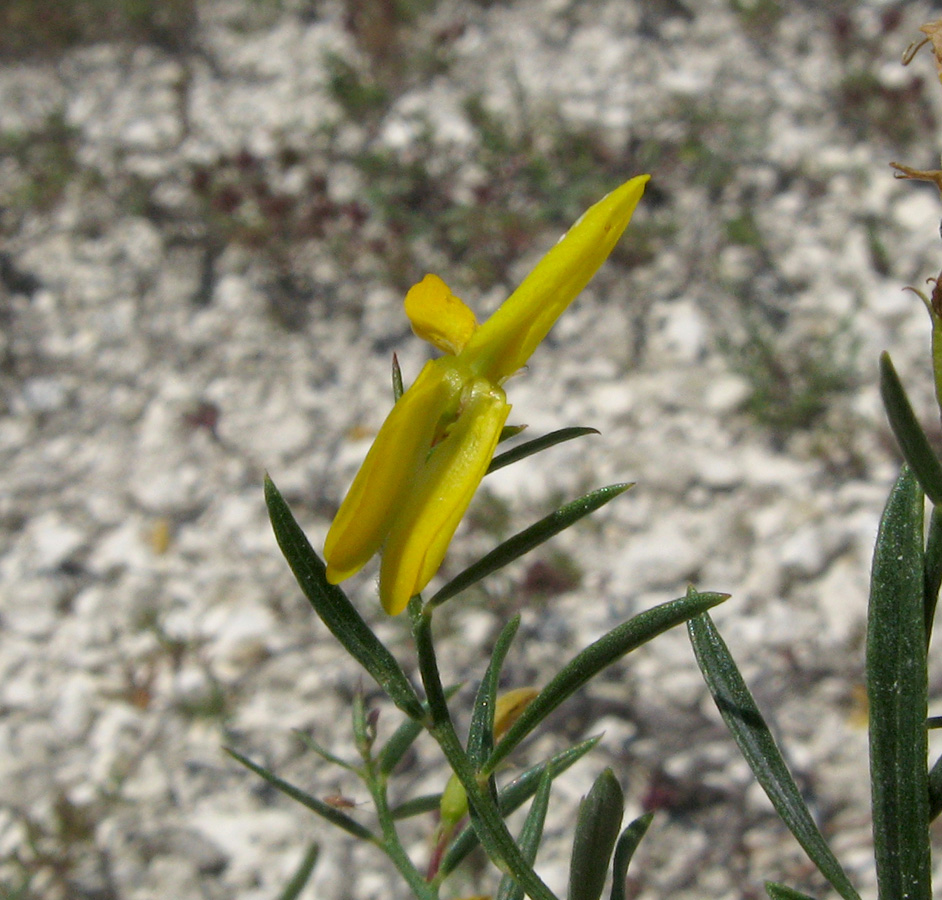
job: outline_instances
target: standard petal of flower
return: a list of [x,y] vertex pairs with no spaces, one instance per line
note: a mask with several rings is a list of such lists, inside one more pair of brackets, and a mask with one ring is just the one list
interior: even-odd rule
[[405,309],[415,334],[447,353],[455,355],[463,348],[478,327],[474,312],[449,289],[442,279],[435,275],[429,274],[409,290],[404,301]]
[[435,448],[422,471],[419,482],[412,487],[392,525],[383,554],[380,576],[380,597],[386,612],[395,615],[402,611],[412,596],[424,588],[439,568],[453,535],[488,467],[510,408],[501,389],[479,378],[471,387],[460,414],[445,438]]
[[630,180],[591,207],[543,258],[517,289],[471,337],[460,356],[476,374],[498,384],[522,367],[560,315],[582,290],[611,252],[626,227],[650,177],[642,174]]
[[353,575],[378,551],[388,535],[392,522],[412,487],[431,447],[442,416],[456,406],[461,393],[463,380],[449,358],[426,363],[413,385],[402,396],[388,415],[352,484],[328,532],[324,549],[328,580],[335,584]]

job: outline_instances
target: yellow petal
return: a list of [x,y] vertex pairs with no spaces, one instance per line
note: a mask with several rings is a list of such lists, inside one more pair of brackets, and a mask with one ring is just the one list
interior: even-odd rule
[[543,258],[517,289],[471,337],[461,354],[462,358],[478,375],[498,384],[522,367],[560,315],[582,290],[611,252],[626,227],[650,177],[642,174],[630,180],[591,207]]
[[405,298],[405,310],[415,334],[447,353],[455,355],[463,348],[477,328],[477,322],[473,311],[449,290],[447,285],[437,275],[427,274],[423,280],[411,288]]
[[452,537],[488,467],[510,408],[501,389],[480,379],[467,387],[462,410],[446,436],[433,450],[418,479],[411,487],[389,531],[389,538],[384,548],[380,577],[380,597],[385,610],[394,615],[402,611],[412,596],[424,588],[439,568]]
[[394,406],[380,430],[336,515],[326,538],[324,550],[328,580],[335,584],[353,575],[380,549],[388,534],[392,523],[424,464],[443,416],[456,407],[461,395],[463,380],[451,359],[443,358],[426,364],[415,381]]

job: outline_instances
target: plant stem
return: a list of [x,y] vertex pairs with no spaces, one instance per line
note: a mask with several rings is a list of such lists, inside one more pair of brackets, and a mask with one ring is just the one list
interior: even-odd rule
[[388,802],[386,776],[377,771],[375,760],[370,758],[362,774],[371,794],[382,833],[383,841],[378,844],[395,866],[409,886],[418,900],[439,900],[438,886],[427,881],[416,867],[402,846]]
[[484,789],[455,731],[447,706],[431,635],[431,611],[422,611],[420,599],[413,598],[410,608],[420,670],[432,719],[429,731],[438,743],[468,795],[469,804],[476,817],[476,828],[481,843],[491,860],[503,871],[508,872],[532,900],[559,900],[528,864],[506,826],[494,801]]

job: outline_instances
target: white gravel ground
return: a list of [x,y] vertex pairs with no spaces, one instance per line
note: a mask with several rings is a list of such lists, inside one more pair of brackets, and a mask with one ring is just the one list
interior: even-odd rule
[[[900,289],[937,273],[940,205],[933,189],[894,182],[889,160],[930,168],[938,162],[942,93],[927,52],[904,70],[897,60],[930,12],[926,4],[585,0],[442,3],[407,26],[395,53],[428,53],[439,61],[402,80],[382,113],[353,122],[331,91],[327,53],[362,64],[370,29],[351,30],[351,4],[204,0],[189,49],[106,43],[0,64],[0,508],[0,894],[67,900],[273,900],[312,839],[323,854],[304,898],[403,899],[408,893],[379,857],[265,787],[220,751],[227,742],[318,794],[367,799],[360,785],[306,753],[291,729],[307,729],[335,752],[352,752],[346,710],[360,676],[301,600],[268,528],[260,481],[269,470],[317,544],[388,406],[390,352],[396,350],[409,380],[427,354],[401,315],[402,287],[433,267],[482,312],[494,307],[552,242],[560,224],[521,235],[496,283],[481,283],[471,260],[454,268],[433,238],[411,233],[408,260],[397,269],[371,199],[377,184],[336,153],[345,146],[413,158],[434,146],[430,167],[454,160],[450,203],[490,197],[478,133],[463,110],[473,96],[513,130],[549,120],[596,133],[623,178],[647,168],[654,182],[623,245],[507,392],[532,434],[571,424],[594,424],[603,434],[549,452],[491,477],[445,568],[450,572],[578,491],[613,481],[637,481],[631,493],[442,613],[445,680],[475,683],[498,628],[517,609],[524,622],[507,664],[507,686],[544,682],[567,656],[632,613],[682,594],[688,582],[734,595],[715,617],[782,738],[799,783],[863,897],[873,898],[861,655],[869,562],[879,512],[897,465],[875,387],[876,354],[889,348],[925,422],[935,422],[927,368],[928,320],[917,299]],[[660,810],[631,872],[637,898],[755,898],[768,877],[823,896],[823,884],[774,816],[709,703],[683,632],[674,632],[620,663],[555,717],[550,730],[519,754],[519,764],[604,730],[601,747],[558,782],[538,871],[563,893],[573,807],[605,764],[615,767],[635,816],[647,805]],[[199,203],[199,171],[253,177],[260,167],[283,194],[305,203],[310,169],[322,173],[340,231],[254,241]],[[795,384],[824,360],[843,366],[847,389],[826,394],[815,421],[793,429],[758,423],[747,407],[756,378],[737,351],[752,320],[764,323]],[[12,136],[40,143],[54,121],[67,129],[73,170],[45,204],[24,200],[56,171],[13,152]],[[350,583],[351,596],[412,672],[407,623],[378,612],[373,567]],[[402,771],[399,796],[441,789],[446,774],[423,743]],[[494,880],[468,877],[445,896],[494,891]],[[421,859],[430,818],[409,833]],[[387,735],[398,720],[383,706],[379,731]],[[301,162],[277,163],[286,148],[303,148]],[[362,213],[359,242],[346,242]]]

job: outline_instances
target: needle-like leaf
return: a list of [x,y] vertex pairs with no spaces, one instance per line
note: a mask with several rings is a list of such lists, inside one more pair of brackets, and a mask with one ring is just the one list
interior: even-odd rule
[[228,746],[225,751],[240,763],[261,777],[284,794],[355,837],[377,843],[375,835],[368,829],[338,809],[311,795],[277,776],[269,770],[255,763]]
[[635,616],[612,630],[579,653],[556,675],[532,701],[494,749],[483,770],[485,774],[495,771],[498,764],[541,722],[563,702],[598,673],[628,653],[665,631],[728,599],[729,595],[717,593],[699,593],[691,589],[685,597],[659,605]]
[[611,896],[611,900],[626,900],[626,886],[627,870],[635,851],[648,829],[654,815],[653,811],[644,814],[631,822],[624,830],[616,843],[613,862],[613,880]]
[[880,357],[880,391],[888,419],[905,460],[910,465],[925,493],[934,504],[942,503],[942,467],[913,411],[912,407],[888,353],[884,352]]
[[585,435],[601,433],[596,429],[589,427],[568,427],[531,440],[521,444],[494,457],[486,473],[489,474],[499,469],[556,445]]
[[296,900],[308,882],[315,866],[319,855],[319,845],[315,843],[309,846],[293,876],[277,900]]
[[[525,859],[532,865],[535,860],[541,839],[548,806],[552,781],[552,773],[547,769],[540,780],[537,791],[532,802],[517,842]],[[501,880],[495,900],[523,900],[523,889],[509,875],[505,875]]]
[[364,621],[340,588],[327,582],[325,565],[310,544],[279,491],[270,478],[265,476],[265,496],[273,529],[278,543],[302,590],[323,622],[345,648],[373,677],[398,707],[411,718],[422,720],[424,713],[417,695],[395,658]]
[[923,535],[924,498],[917,476],[905,466],[887,501],[879,529],[873,561],[867,636],[867,685],[870,714],[870,748],[873,830],[880,900],[928,900],[932,897],[929,828],[929,791],[927,767],[928,738],[926,726],[928,686],[925,623],[925,569]]
[[481,767],[493,748],[494,716],[497,689],[502,665],[520,623],[520,618],[518,614],[510,620],[499,635],[486,671],[479,688],[473,709],[469,732],[467,753],[472,764],[476,769]]
[[753,772],[778,813],[813,862],[838,893],[847,900],[860,900],[859,896],[819,830],[787,767],[770,731],[726,645],[708,614],[704,613],[686,623],[698,663],[721,715]]
[[815,900],[812,897],[785,885],[776,882],[766,881],[765,886],[766,890],[772,900]]
[[428,602],[428,608],[433,609],[478,581],[507,565],[612,500],[630,488],[632,484],[627,483],[613,485],[596,490],[559,508],[552,513],[505,541],[443,586]]

